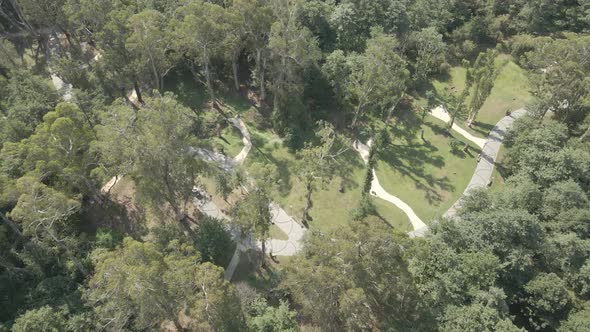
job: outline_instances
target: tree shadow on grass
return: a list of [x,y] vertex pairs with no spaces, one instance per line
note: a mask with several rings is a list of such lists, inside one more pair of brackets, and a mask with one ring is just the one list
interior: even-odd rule
[[291,171],[289,168],[293,166],[288,160],[279,160],[272,154],[272,150],[269,149],[269,144],[273,144],[270,147],[274,150],[281,148],[281,142],[270,142],[263,136],[255,132],[251,132],[250,134],[253,150],[248,158],[252,162],[270,163],[276,165],[279,175],[279,193],[283,196],[288,195],[292,188],[291,177]]
[[427,173],[425,169],[425,165],[431,165],[439,169],[445,166],[444,159],[440,156],[434,154],[439,148],[427,143],[425,144],[401,145],[391,145],[387,146],[380,158],[403,176],[408,177],[414,182],[417,189],[424,193],[424,197],[430,205],[437,205],[442,202],[443,198],[439,191],[452,191],[456,188],[451,182],[447,176],[437,177]]
[[484,136],[485,137],[487,137],[492,129],[494,128],[494,125],[489,124],[485,123],[478,122],[474,122],[474,123],[471,129],[476,132]]

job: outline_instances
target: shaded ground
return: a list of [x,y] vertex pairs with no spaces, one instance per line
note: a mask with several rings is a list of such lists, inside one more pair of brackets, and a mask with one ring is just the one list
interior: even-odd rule
[[[479,150],[477,146],[457,134],[455,138],[461,142],[459,151],[452,153],[449,142],[451,137],[446,134],[445,124],[431,116],[425,118],[425,123],[421,125],[419,119],[410,115],[406,116],[402,123],[397,125],[400,129],[391,130],[393,141],[380,156],[376,171],[381,184],[390,194],[398,197],[412,207],[415,212],[424,222],[428,223],[446,211],[459,197],[471,178]],[[413,130],[405,131],[406,135],[400,136],[395,134],[406,127],[413,127]],[[470,147],[466,153],[461,150],[468,142]],[[422,129],[424,139],[420,138]]]

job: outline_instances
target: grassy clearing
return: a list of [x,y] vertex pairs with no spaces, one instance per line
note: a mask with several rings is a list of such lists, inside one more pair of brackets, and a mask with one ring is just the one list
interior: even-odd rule
[[[493,127],[505,114],[507,110],[513,111],[526,106],[531,99],[530,86],[527,75],[525,70],[512,61],[510,56],[505,54],[500,54],[496,59],[496,67],[500,71],[490,95],[480,110],[473,128],[466,128],[465,123],[468,114],[462,114],[458,116],[457,124],[469,131],[474,135],[485,138]],[[447,76],[433,82],[433,86],[437,94],[441,95],[446,87],[459,94],[465,87],[465,77],[466,69],[462,67],[453,67]]]
[[[309,223],[310,227],[324,231],[334,231],[346,226],[351,218],[351,214],[361,198],[361,187],[364,179],[365,169],[364,163],[354,150],[350,149],[341,159],[341,163],[338,167],[331,182],[322,188],[318,188],[312,195],[313,205],[310,214],[312,219]],[[275,198],[287,212],[295,218],[300,220],[305,204],[305,189],[303,184],[298,178],[295,172],[296,160],[295,156],[284,147],[278,137],[271,133],[251,129],[251,135],[254,147],[246,163],[246,168],[250,167],[257,162],[270,162],[277,166],[280,178],[278,194]],[[408,219],[402,211],[390,204],[376,201],[377,210],[382,219],[397,229],[404,230],[410,227]],[[339,188],[342,183],[345,192],[340,193]]]
[[[411,206],[417,214],[424,222],[428,223],[442,214],[459,198],[471,179],[476,163],[477,156],[481,150],[471,143],[467,153],[460,151],[455,154],[451,153],[449,143],[450,137],[445,136],[445,124],[433,117],[428,116],[423,125],[419,125],[419,120],[411,114],[407,114],[390,134],[394,138],[392,144],[385,148],[377,167],[377,173],[381,184],[390,193],[398,197]],[[462,142],[461,149],[468,142],[458,135],[455,136]],[[421,130],[424,130],[424,140],[420,139]]]

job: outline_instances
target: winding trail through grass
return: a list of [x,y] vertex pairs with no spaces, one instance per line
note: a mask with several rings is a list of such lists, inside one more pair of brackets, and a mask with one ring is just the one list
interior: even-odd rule
[[[444,216],[450,218],[454,217],[461,205],[462,200],[469,195],[471,190],[478,188],[486,188],[490,184],[496,159],[500,148],[502,144],[505,132],[510,129],[516,119],[526,114],[526,109],[519,109],[504,117],[494,126],[486,140],[476,137],[472,135],[455,124],[451,128],[483,149],[471,180],[460,198],[445,212]],[[390,194],[380,185],[377,175],[373,168],[373,178],[370,191],[372,195],[387,201],[393,204],[402,210],[409,218],[414,230],[407,234],[411,237],[423,237],[428,231],[428,226],[420,219],[409,205],[397,197]],[[365,163],[367,163],[372,140],[369,140],[366,145],[357,140],[353,144],[354,149],[360,154]],[[451,118],[440,106],[431,111],[432,115],[447,123]]]
[[[486,143],[486,139],[480,138],[473,135],[459,126],[454,122],[452,129],[461,135],[481,148],[485,148],[484,147]],[[430,113],[436,118],[446,123],[450,122],[450,116],[446,110],[441,106],[431,109]]]
[[[427,230],[427,225],[420,219],[409,205],[397,197],[390,194],[380,185],[377,175],[373,168],[373,179],[371,185],[370,193],[374,196],[389,202],[393,204],[404,212],[408,217],[415,231],[416,230],[426,228]],[[365,163],[368,163],[370,146],[372,145],[372,140],[369,140],[366,145],[356,139],[353,144],[353,148],[358,152]]]

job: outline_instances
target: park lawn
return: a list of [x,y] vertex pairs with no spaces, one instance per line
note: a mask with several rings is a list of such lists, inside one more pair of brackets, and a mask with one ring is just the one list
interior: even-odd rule
[[[458,115],[458,119],[457,124],[476,136],[486,138],[489,132],[502,117],[504,117],[508,110],[513,111],[525,107],[531,101],[530,86],[526,71],[512,61],[510,55],[504,54],[500,54],[496,59],[496,67],[500,71],[490,95],[479,112],[473,127],[468,129],[465,125],[468,113]],[[459,66],[451,68],[448,76],[443,79],[433,81],[433,85],[438,95],[442,94],[445,88],[453,89],[456,93],[460,93],[465,87],[465,79],[466,69]]]
[[[323,232],[336,231],[348,225],[353,211],[361,200],[361,189],[365,172],[365,166],[359,155],[351,148],[341,157],[332,180],[323,187],[319,186],[312,194],[313,205],[309,215],[313,218],[309,222],[310,228],[319,230]],[[305,186],[298,178],[296,172],[296,157],[283,145],[279,137],[267,131],[261,132],[250,126],[253,148],[245,163],[247,169],[257,162],[270,162],[277,166],[280,179],[278,193],[274,199],[293,217],[299,222],[305,205]],[[375,201],[377,211],[381,218],[395,228],[402,231],[411,228],[407,216],[395,206]],[[342,183],[345,192],[340,193],[339,188]]]
[[460,197],[472,177],[480,151],[478,147],[471,143],[468,153],[462,152],[462,148],[467,142],[462,136],[455,135],[462,143],[460,152],[456,154],[451,153],[449,143],[450,138],[445,135],[445,124],[432,116],[428,116],[425,120],[425,124],[417,128],[424,129],[425,143],[420,137],[420,130],[415,128],[417,119],[411,119],[403,123],[398,123],[397,127],[409,127],[405,129],[396,128],[397,133],[405,132],[405,136],[393,133],[393,142],[385,149],[378,163],[377,172],[380,183],[389,193],[398,197],[412,207],[416,214],[427,224],[441,215]]

